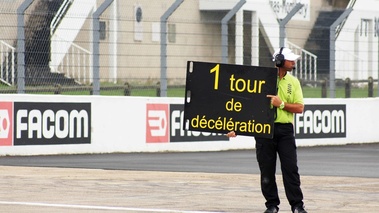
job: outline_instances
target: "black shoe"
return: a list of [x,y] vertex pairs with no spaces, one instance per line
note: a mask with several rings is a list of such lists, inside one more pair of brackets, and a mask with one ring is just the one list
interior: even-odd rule
[[300,206],[301,207],[295,207],[293,211],[293,213],[309,213],[305,210],[304,209],[304,208]]
[[265,213],[277,213],[279,210],[279,208],[275,206],[270,206],[270,207],[266,209],[267,210],[263,212]]

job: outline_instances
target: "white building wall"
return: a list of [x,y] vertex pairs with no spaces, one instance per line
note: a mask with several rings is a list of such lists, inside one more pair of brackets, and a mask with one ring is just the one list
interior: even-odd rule
[[364,1],[356,1],[352,11],[346,20],[340,33],[336,41],[336,78],[342,78],[340,79],[350,78],[353,80],[367,79],[369,77],[378,78],[378,32],[376,20],[378,20],[379,16],[377,8],[379,7],[379,1],[373,0],[366,0]]
[[279,24],[277,20],[277,16],[267,0],[249,0],[244,7],[244,9],[248,10],[255,11],[259,20],[260,24],[261,23],[266,35],[269,42],[270,45],[271,43],[272,53],[275,49],[279,48]]

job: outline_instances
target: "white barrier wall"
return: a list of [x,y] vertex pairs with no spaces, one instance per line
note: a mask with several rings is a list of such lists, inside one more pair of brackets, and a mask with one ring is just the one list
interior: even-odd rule
[[[120,152],[152,152],[175,151],[215,151],[233,149],[249,149],[254,148],[255,144],[253,137],[238,136],[229,140],[223,135],[185,131],[181,130],[184,102],[182,98],[117,97],[99,96],[30,95],[29,95],[0,95],[0,155],[30,155],[53,154],[103,153]],[[305,99],[306,105],[305,113],[296,118],[297,142],[299,146],[332,145],[337,144],[379,142],[379,133],[376,126],[378,115],[379,98],[369,98],[365,99]]]

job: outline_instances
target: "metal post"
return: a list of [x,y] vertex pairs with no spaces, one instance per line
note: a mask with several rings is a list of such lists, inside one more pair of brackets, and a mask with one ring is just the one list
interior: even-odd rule
[[34,0],[26,0],[18,7],[17,12],[17,26],[18,24],[17,31],[17,73],[18,71],[17,78],[17,93],[22,94],[26,93],[25,92],[25,32],[24,34],[25,29],[24,14],[25,10],[30,6],[33,1]]
[[338,25],[340,25],[345,18],[351,13],[352,9],[353,8],[349,8],[344,11],[344,12],[330,27],[330,57],[329,61],[330,65],[329,76],[329,84],[330,94],[330,98],[335,98],[335,52],[335,51],[336,29]]
[[280,31],[279,40],[280,47],[284,47],[285,45],[285,37],[286,39],[285,31],[285,27],[286,25],[291,19],[304,5],[305,4],[297,3],[293,8],[286,16],[286,17],[279,22]]
[[350,78],[346,78],[345,81],[345,98],[350,98],[351,96],[351,80]]
[[368,97],[374,97],[373,94],[374,93],[373,90],[373,83],[374,81],[372,77],[369,77],[368,80]]
[[117,79],[118,75],[117,76],[118,69],[118,65],[117,67],[118,61],[118,56],[117,58],[118,48],[117,40],[118,34],[118,22],[117,15],[118,17],[117,10],[118,6],[117,4],[117,0],[113,2],[112,9],[112,19],[110,22],[110,43],[109,47],[110,51],[110,62],[111,66],[110,73],[111,79],[110,79],[113,83],[117,83]]
[[92,55],[93,59],[93,95],[100,95],[100,77],[99,58],[99,53],[100,33],[100,16],[109,6],[113,1],[114,0],[105,0],[100,6],[93,14],[93,51]]
[[168,19],[171,15],[181,4],[184,0],[176,0],[161,17],[160,20],[161,21],[160,26],[161,32],[160,36],[161,46],[161,64],[160,83],[160,96],[162,97],[166,97],[167,95],[167,21]]
[[326,80],[322,80],[321,83],[321,96],[322,98],[326,98],[327,96],[327,86],[326,88],[327,82],[326,84],[327,81]]
[[229,20],[233,17],[246,2],[246,0],[240,0],[223,18],[221,21],[222,24],[221,29],[222,56],[222,63],[227,63],[228,61],[228,28],[227,24]]

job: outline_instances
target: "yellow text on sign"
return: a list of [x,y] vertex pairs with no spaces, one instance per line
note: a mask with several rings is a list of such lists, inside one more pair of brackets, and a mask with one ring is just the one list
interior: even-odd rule
[[[230,91],[235,92],[242,92],[246,91],[249,93],[261,93],[262,91],[262,86],[267,82],[264,80],[255,80],[251,81],[249,78],[248,80],[241,78],[236,79],[234,75],[235,74],[232,74],[229,80],[230,80]],[[218,90],[219,84],[220,65],[218,64],[210,70],[210,73],[215,73],[214,84],[214,90]]]
[[266,84],[265,83],[265,80],[253,80],[253,84],[250,79],[246,80],[241,78],[237,79],[234,78],[234,73],[230,78],[230,91],[233,91],[242,92],[246,91],[250,93],[261,93],[262,91],[262,85]]
[[210,70],[210,74],[211,73],[215,72],[215,77],[214,86],[214,90],[218,90],[219,78],[219,65],[218,63],[215,67]]
[[237,101],[235,103],[234,98],[232,98],[232,99],[226,102],[226,109],[229,111],[233,111],[240,112],[242,109],[242,103]]

